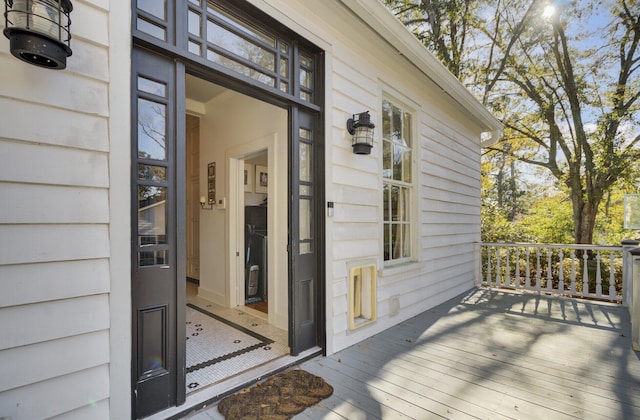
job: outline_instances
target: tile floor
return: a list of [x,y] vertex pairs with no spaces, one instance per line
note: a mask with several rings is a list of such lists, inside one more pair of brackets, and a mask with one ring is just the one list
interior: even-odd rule
[[186,380],[187,394],[194,392],[239,374],[249,369],[288,355],[289,353],[287,332],[268,324],[267,320],[250,314],[239,308],[224,308],[198,296],[196,284],[188,283],[187,290],[187,376]]

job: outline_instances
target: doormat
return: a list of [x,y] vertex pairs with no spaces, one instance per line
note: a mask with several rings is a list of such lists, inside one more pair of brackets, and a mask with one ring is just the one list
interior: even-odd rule
[[239,393],[224,398],[218,405],[218,411],[227,419],[258,419],[281,420],[290,419],[295,415],[316,404],[333,394],[333,387],[326,383],[324,379],[303,370],[294,370],[287,372],[273,375],[264,382],[257,384],[253,387]]
[[214,314],[193,304],[187,304],[186,317],[186,379],[187,393],[197,390],[203,387],[220,381],[250,368],[282,356],[288,353],[288,349],[282,349],[272,340],[257,333]]

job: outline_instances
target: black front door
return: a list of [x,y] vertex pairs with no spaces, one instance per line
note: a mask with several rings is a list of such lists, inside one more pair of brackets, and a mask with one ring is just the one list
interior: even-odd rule
[[323,271],[319,261],[323,261],[322,254],[323,217],[321,200],[323,181],[323,165],[320,129],[318,113],[307,111],[294,106],[290,110],[291,115],[290,166],[290,199],[289,220],[291,245],[289,255],[290,297],[290,318],[289,339],[292,355],[297,355],[302,351],[322,344],[322,307],[318,304],[325,301],[319,296],[322,292],[319,280]]
[[179,368],[177,354],[177,300],[176,178],[175,139],[175,64],[166,58],[137,49],[133,53],[134,66],[132,86],[134,92],[132,104],[133,111],[132,190],[132,302],[133,355],[132,366],[133,416],[137,418],[146,416],[176,404]]

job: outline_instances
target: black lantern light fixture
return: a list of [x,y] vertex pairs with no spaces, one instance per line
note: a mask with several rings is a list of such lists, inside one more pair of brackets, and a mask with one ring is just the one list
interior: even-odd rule
[[352,142],[353,154],[369,155],[373,146],[373,137],[375,125],[370,119],[369,111],[353,115],[353,118],[347,119],[347,127],[348,131],[352,136]]
[[24,61],[41,67],[53,69],[66,69],[66,58],[72,54],[70,47],[70,19],[69,15],[72,10],[72,4],[70,0],[5,0],[5,25],[4,34],[10,41],[10,50],[14,56]]

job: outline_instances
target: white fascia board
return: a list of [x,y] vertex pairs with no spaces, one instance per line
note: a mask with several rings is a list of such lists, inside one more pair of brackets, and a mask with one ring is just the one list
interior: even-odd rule
[[503,124],[491,114],[437,58],[397,19],[393,15],[379,0],[339,0],[391,45],[402,55],[413,64],[456,102],[466,110],[483,129],[492,134],[490,139],[481,143],[482,147],[490,146],[498,140],[502,132]]

